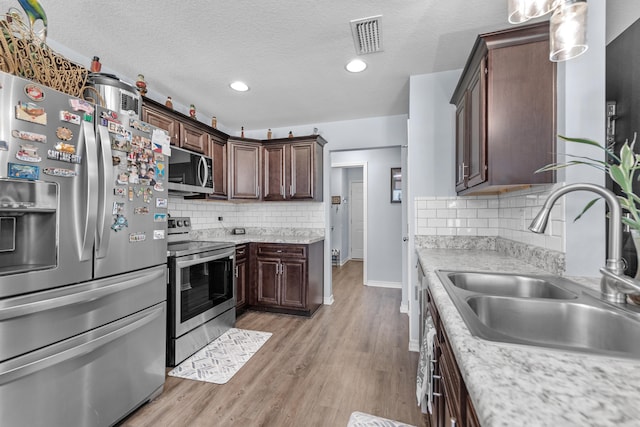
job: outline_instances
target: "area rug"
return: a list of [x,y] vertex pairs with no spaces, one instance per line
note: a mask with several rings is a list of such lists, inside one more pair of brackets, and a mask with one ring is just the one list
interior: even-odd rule
[[353,412],[350,417],[347,427],[416,427],[400,422],[391,420],[360,412]]
[[217,384],[224,384],[229,381],[248,360],[254,355],[269,338],[272,333],[232,328],[180,364],[167,374],[171,376],[194,380],[209,382]]

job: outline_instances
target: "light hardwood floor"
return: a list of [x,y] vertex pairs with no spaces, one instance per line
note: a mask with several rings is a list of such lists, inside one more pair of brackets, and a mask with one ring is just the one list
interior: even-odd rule
[[272,336],[266,343],[227,384],[221,385],[168,377],[162,395],[139,409],[121,424],[130,427],[153,426],[249,426],[314,426],[345,427],[352,411],[359,411],[419,426],[425,425],[415,399],[415,377],[418,355],[408,351],[408,316],[399,312],[401,293],[396,289],[370,288],[362,285],[362,262],[351,261],[341,268],[334,267],[333,280],[335,304],[322,307],[310,318],[249,311],[237,319],[236,328],[273,332]]

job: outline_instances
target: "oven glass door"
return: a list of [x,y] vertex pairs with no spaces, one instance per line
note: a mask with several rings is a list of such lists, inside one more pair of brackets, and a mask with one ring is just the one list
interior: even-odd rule
[[206,256],[201,258],[197,256],[192,259],[185,260],[179,259],[176,263],[176,280],[173,287],[176,330],[178,336],[188,331],[223,312],[235,304],[234,287],[234,254],[223,256]]

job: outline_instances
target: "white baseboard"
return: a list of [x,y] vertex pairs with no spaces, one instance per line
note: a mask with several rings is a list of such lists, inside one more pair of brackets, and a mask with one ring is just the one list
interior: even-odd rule
[[405,303],[401,303],[400,308],[400,313],[409,314],[409,307],[407,302],[403,302]]
[[323,304],[326,305],[332,305],[334,302],[335,301],[333,295],[332,295],[328,297],[324,297]]
[[419,352],[419,341],[417,340],[410,340],[409,343],[409,351],[414,352]]
[[366,284],[367,286],[374,287],[390,288],[397,289],[401,289],[402,287],[402,283],[400,282],[388,282],[378,281],[368,280]]

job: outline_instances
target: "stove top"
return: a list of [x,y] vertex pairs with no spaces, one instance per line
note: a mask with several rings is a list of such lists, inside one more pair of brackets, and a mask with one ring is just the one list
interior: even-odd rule
[[235,244],[230,242],[195,241],[181,241],[177,242],[169,242],[167,246],[168,256],[173,257],[185,256],[199,253],[224,249],[235,248]]

